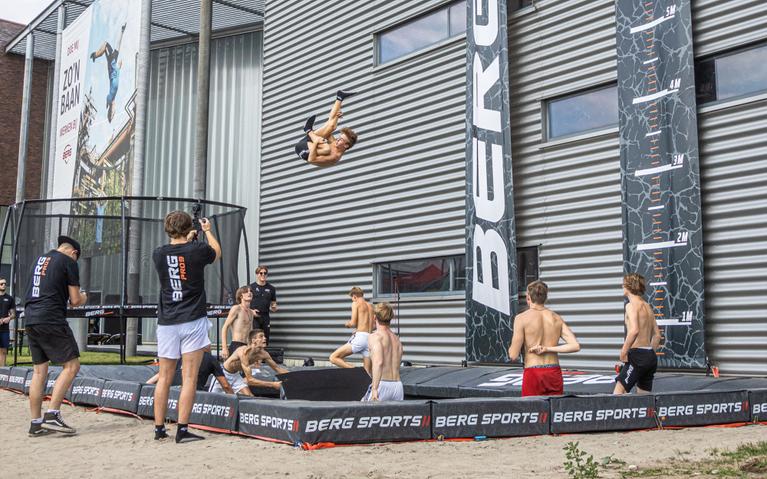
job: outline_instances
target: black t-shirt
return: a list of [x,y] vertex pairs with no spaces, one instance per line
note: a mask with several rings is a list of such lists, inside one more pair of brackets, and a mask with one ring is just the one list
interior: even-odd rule
[[[220,377],[224,375],[221,365],[212,355],[212,354],[206,351],[203,356],[198,373],[197,384],[197,390],[202,391],[206,391],[205,386],[208,378],[211,374],[215,377]],[[176,371],[172,385],[182,385],[182,376],[181,369],[182,361],[178,359]]]
[[258,309],[260,317],[254,319],[260,323],[268,322],[269,318],[271,302],[277,302],[276,288],[268,282],[262,286],[255,282],[250,285],[253,296],[250,305],[251,309]]
[[153,254],[153,260],[158,274],[161,287],[160,299],[158,307],[158,324],[163,325],[179,324],[196,320],[206,315],[206,296],[204,286],[204,268],[215,260],[215,251],[208,245],[202,242],[190,242],[185,244],[165,245],[157,248]]
[[[0,295],[0,319],[7,317],[10,313],[10,312],[14,307],[14,301],[12,297],[8,294]],[[0,332],[5,332],[9,331],[9,323],[0,323]]]
[[52,250],[48,253],[39,257],[35,264],[25,297],[24,316],[24,326],[40,324],[66,324],[67,303],[69,299],[69,286],[80,286],[78,263],[68,256],[56,250]]

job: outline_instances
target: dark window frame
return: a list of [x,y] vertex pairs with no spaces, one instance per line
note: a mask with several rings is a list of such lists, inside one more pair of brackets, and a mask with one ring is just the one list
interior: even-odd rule
[[[421,258],[413,258],[400,260],[384,261],[373,263],[373,297],[378,298],[412,297],[427,296],[441,297],[444,296],[453,296],[464,293],[465,289],[465,254],[458,255],[449,255],[433,256]],[[386,268],[391,271],[393,265],[417,262],[436,261],[443,261],[445,260],[449,261],[449,289],[438,291],[429,291],[399,292],[396,287],[390,286],[385,290],[382,286],[381,278],[382,274],[381,269]],[[462,278],[463,282],[462,287],[458,287]],[[463,262],[464,266],[462,269],[458,266]]]
[[550,125],[551,115],[549,107],[553,103],[585,95],[610,88],[615,88],[616,92],[615,99],[617,111],[618,107],[618,99],[617,82],[612,82],[599,84],[561,95],[548,98],[542,100],[541,110],[542,120],[542,134],[544,142],[553,141],[557,141],[569,138],[619,127],[619,116],[617,115],[613,124],[581,130],[563,135],[556,136],[552,136]]
[[[429,51],[445,43],[458,39],[465,35],[466,30],[454,34],[450,31],[451,21],[450,14],[452,7],[456,5],[465,4],[464,0],[455,0],[453,1],[447,1],[433,8],[426,10],[387,27],[374,33],[374,67],[380,67],[396,63],[402,59]],[[383,62],[381,60],[381,37],[386,34],[431,15],[442,10],[447,11],[447,36],[439,40]]]
[[[695,74],[695,80],[696,102],[698,106],[706,106],[718,103],[761,95],[767,93],[767,86],[762,89],[731,96],[720,99],[718,93],[717,70],[716,66],[717,60],[761,48],[767,48],[767,42],[763,41],[747,44],[713,53],[700,58],[696,58],[694,62]],[[712,69],[713,76],[713,89],[711,92],[701,93],[703,70],[707,66]],[[704,96],[708,93],[714,96]]]

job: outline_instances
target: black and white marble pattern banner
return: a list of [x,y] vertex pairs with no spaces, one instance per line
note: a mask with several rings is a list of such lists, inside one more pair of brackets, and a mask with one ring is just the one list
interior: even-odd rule
[[704,287],[699,162],[690,0],[616,0],[619,111],[624,233],[624,271],[641,273],[648,281],[648,300],[665,335],[658,361],[662,367],[699,368],[706,365],[704,342]]
[[467,102],[466,163],[467,167],[466,226],[467,249],[466,274],[466,359],[472,362],[506,362],[512,331],[512,319],[516,308],[517,276],[509,113],[507,18],[506,0],[467,0]]

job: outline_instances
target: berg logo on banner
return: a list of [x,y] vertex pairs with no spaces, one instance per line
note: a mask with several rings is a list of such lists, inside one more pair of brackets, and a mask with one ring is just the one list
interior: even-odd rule
[[655,416],[655,412],[654,408],[648,407],[635,407],[631,408],[611,408],[591,410],[565,411],[559,411],[552,413],[552,423],[570,423],[600,421],[615,420],[642,419]]
[[217,405],[205,403],[194,403],[192,408],[192,412],[196,414],[200,414],[204,415],[220,417],[233,417],[233,409],[229,406]]
[[299,421],[296,419],[291,419],[273,416],[239,412],[239,422],[242,424],[257,426],[273,429],[298,432],[299,430]]
[[72,387],[71,395],[83,395],[99,397],[101,393],[101,388],[94,386],[78,385]]
[[[563,371],[563,385],[584,384],[609,384],[614,383],[616,377],[596,374],[588,374],[580,372],[571,372]],[[487,382],[479,384],[477,387],[494,387],[517,386],[521,386],[523,381],[523,375],[519,373],[509,373],[492,379]]]
[[542,411],[540,412],[493,413],[479,414],[461,414],[442,416],[436,416],[434,419],[434,426],[438,428],[484,425],[491,425],[530,424],[545,423],[549,417],[547,412]]
[[374,416],[352,417],[312,420],[307,421],[304,432],[310,432],[361,429],[415,427],[428,427],[430,422],[430,416],[392,415],[385,416]]
[[664,419],[670,417],[686,417],[713,414],[729,414],[747,411],[749,407],[748,400],[741,402],[724,402],[696,404],[687,404],[668,406],[662,406],[658,408],[658,416]]
[[63,153],[62,154],[62,160],[66,163],[68,163],[71,158],[72,154],[72,148],[71,144],[67,144],[64,149]]
[[101,397],[105,399],[111,399],[119,401],[131,402],[133,400],[134,394],[133,392],[117,390],[113,389],[102,389]]
[[[502,105],[496,105],[500,110],[486,104],[485,97],[493,88],[501,85],[501,50],[496,41],[499,35],[499,9],[498,0],[483,1],[473,0],[472,33],[474,52],[471,63],[473,72],[471,147],[471,198],[475,218],[470,218],[473,228],[470,246],[472,261],[472,299],[508,316],[511,312],[509,261],[509,246],[504,238],[503,223],[508,220],[504,159],[504,143],[502,115]],[[498,287],[493,287],[492,254],[496,256]],[[487,171],[486,156],[489,150],[491,157],[491,172]],[[483,66],[482,57],[492,58],[487,67]],[[489,177],[492,177],[492,196],[488,191]],[[485,220],[486,229],[477,224],[475,220]],[[479,140],[483,138],[497,136],[495,141]],[[478,19],[485,20],[487,24],[478,24]]]
[[767,414],[767,402],[763,403],[754,403],[752,407],[752,413],[755,417],[758,415]]

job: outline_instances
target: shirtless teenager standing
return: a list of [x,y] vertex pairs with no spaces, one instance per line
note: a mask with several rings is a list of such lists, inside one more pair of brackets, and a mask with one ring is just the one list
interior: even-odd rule
[[[221,354],[222,358],[226,359],[240,347],[247,345],[248,335],[253,328],[253,321],[254,315],[250,307],[250,303],[252,299],[252,292],[249,286],[238,287],[235,297],[237,303],[231,308],[227,318],[221,329],[221,336],[223,343]],[[229,328],[232,328],[232,340],[227,348],[226,341]]]
[[[265,381],[257,379],[252,376],[252,368],[265,361],[277,374],[284,374],[290,372],[276,364],[266,349],[266,340],[263,330],[253,329],[248,335],[248,347],[241,347],[233,352],[223,365],[223,372],[235,393],[252,396],[249,386],[272,388],[280,391],[281,381]],[[210,392],[220,392],[215,383]],[[240,372],[245,373],[244,381]]]
[[376,331],[370,335],[368,340],[371,360],[372,360],[372,383],[362,401],[399,401],[404,399],[403,385],[400,379],[400,366],[403,350],[399,337],[390,330],[390,323],[393,315],[391,306],[385,302],[376,305],[374,310],[376,325]]
[[630,300],[625,309],[626,338],[620,353],[620,360],[624,363],[616,379],[614,394],[624,394],[630,392],[636,384],[638,394],[646,394],[652,391],[652,385],[657,366],[657,358],[656,351],[661,341],[660,332],[651,307],[643,298],[646,289],[645,280],[641,275],[634,273],[626,275],[623,280],[623,294]]
[[[581,349],[574,334],[559,315],[544,306],[548,293],[548,286],[543,281],[534,281],[528,285],[526,299],[529,309],[515,317],[514,322],[512,342],[509,348],[509,356],[512,362],[516,360],[524,347],[527,352],[524,356],[524,368],[522,390],[522,396],[563,395],[563,381],[558,358],[559,353],[574,353]],[[566,344],[558,344],[561,337]]]
[[339,367],[346,368],[352,368],[355,367],[347,362],[343,359],[353,354],[361,353],[363,357],[363,366],[369,375],[371,372],[371,362],[369,357],[368,338],[373,326],[373,306],[364,299],[364,293],[362,289],[358,287],[353,287],[349,292],[352,302],[351,319],[345,323],[345,327],[350,328],[355,328],[355,331],[350,338],[347,343],[340,347],[332,353],[329,359],[331,363]]

